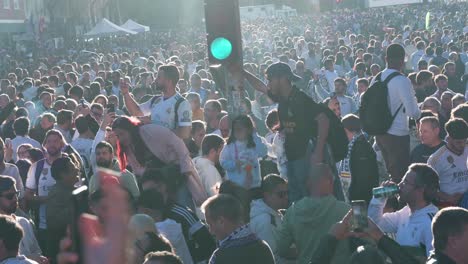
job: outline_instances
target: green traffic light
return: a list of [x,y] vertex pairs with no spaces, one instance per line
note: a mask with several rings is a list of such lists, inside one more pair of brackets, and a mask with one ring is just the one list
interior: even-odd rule
[[223,60],[229,57],[232,52],[232,43],[227,39],[222,37],[218,37],[220,38],[217,38],[211,43],[210,48],[211,53],[213,57],[219,60]]

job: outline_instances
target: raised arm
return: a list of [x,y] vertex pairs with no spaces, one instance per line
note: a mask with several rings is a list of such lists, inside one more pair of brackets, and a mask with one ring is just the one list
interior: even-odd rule
[[264,83],[254,75],[251,73],[247,71],[243,70],[243,75],[244,77],[251,86],[258,91],[266,94],[268,90],[267,85]]
[[125,105],[127,109],[132,116],[144,116],[144,115],[140,108],[138,104],[130,94],[129,89],[129,84],[125,83],[126,82],[121,81],[120,86],[121,92],[123,96]]

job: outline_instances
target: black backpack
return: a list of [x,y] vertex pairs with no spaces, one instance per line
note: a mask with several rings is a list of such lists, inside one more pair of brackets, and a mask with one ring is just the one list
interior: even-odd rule
[[396,113],[392,114],[388,102],[388,82],[395,77],[401,75],[400,71],[392,73],[383,81],[381,80],[382,72],[380,72],[375,78],[373,83],[361,97],[361,104],[359,108],[360,122],[361,120],[362,127],[365,132],[370,135],[383,135],[389,130],[396,116],[404,104],[400,105]]
[[347,156],[348,150],[348,146],[349,142],[343,125],[340,118],[337,117],[333,111],[329,109],[326,105],[322,103],[321,105],[325,114],[329,120],[329,130],[328,135],[327,142],[330,147],[334,161],[338,162],[342,160]]

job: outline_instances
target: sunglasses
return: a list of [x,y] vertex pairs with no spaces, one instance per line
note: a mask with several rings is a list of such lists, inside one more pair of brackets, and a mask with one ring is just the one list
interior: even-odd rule
[[15,191],[17,192],[6,194],[4,194],[0,195],[0,197],[3,197],[9,200],[11,200],[15,197],[18,197],[20,193],[19,191]]

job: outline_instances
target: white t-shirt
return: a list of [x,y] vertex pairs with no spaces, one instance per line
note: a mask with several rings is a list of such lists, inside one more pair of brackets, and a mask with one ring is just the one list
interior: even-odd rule
[[172,130],[176,129],[178,127],[182,127],[191,126],[192,118],[192,112],[190,104],[187,100],[183,100],[178,107],[178,115],[177,126],[175,119],[175,106],[177,102],[182,97],[178,92],[175,95],[169,98],[165,99],[162,97],[156,99],[153,104],[150,103],[154,100],[151,99],[144,103],[139,105],[140,109],[145,116],[151,115],[151,119],[152,123],[163,126]]
[[[51,165],[45,160],[38,184],[36,181],[36,175],[35,177],[36,172],[37,162],[31,165],[30,169],[29,169],[26,181],[26,188],[33,190],[37,190],[37,195],[40,197],[47,197],[50,190],[57,182],[52,178],[51,173],[51,169],[50,171]],[[39,208],[39,225],[38,225],[40,229],[47,229],[46,220],[46,204],[41,204]]]
[[0,171],[0,175],[10,176],[14,178],[16,182],[16,187],[19,192],[20,190],[20,198],[23,197],[24,191],[24,185],[18,170],[17,166],[13,164],[5,163],[5,168],[1,173]]
[[79,154],[82,157],[86,171],[89,171],[91,159],[91,155],[93,143],[93,139],[78,138],[73,140],[70,144]]
[[468,170],[467,166],[468,152],[468,145],[465,149],[463,154],[459,156],[450,151],[446,146],[443,146],[428,158],[428,164],[434,168],[438,172],[440,184],[440,189],[441,191],[450,195],[457,193],[463,193],[468,191]]
[[347,115],[348,114],[352,114],[356,113],[357,109],[355,102],[352,97],[346,96],[337,96],[337,100],[339,101],[340,105],[341,113],[341,117],[343,117]]
[[27,256],[38,256],[42,254],[42,252],[40,248],[34,232],[34,229],[32,224],[31,221],[23,217],[15,216],[15,218],[18,224],[22,227],[24,234],[19,246],[19,254]]

